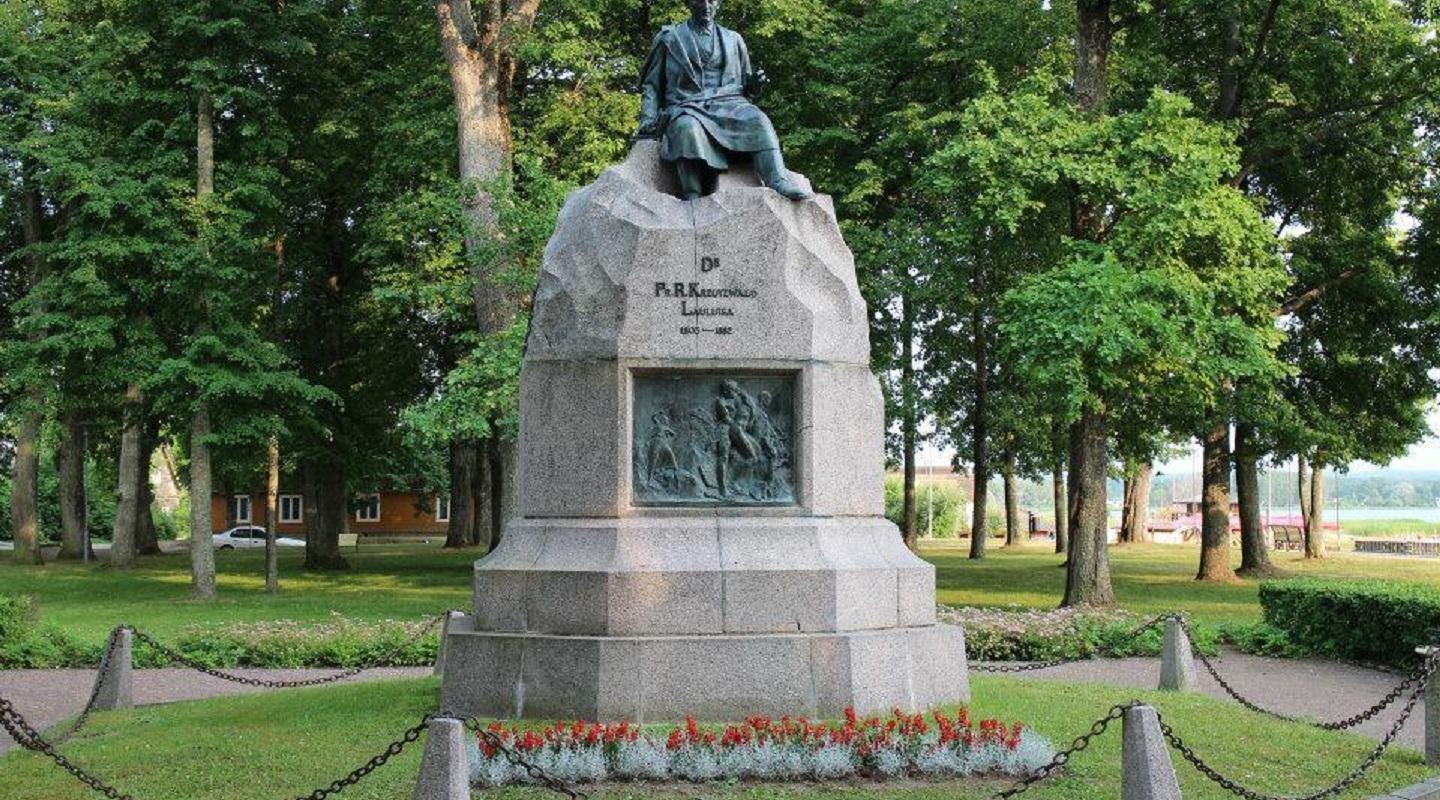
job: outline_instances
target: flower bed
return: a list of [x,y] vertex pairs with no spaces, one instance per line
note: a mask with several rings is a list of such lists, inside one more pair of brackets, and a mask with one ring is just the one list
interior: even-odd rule
[[[1043,610],[1018,607],[998,609],[938,605],[937,616],[941,622],[961,625],[965,632],[967,657],[974,661],[1037,661],[1061,658],[1081,658],[1107,654],[1123,657],[1159,655],[1163,636],[1163,626],[1157,626],[1136,637],[1130,636],[1138,627],[1153,618],[1118,609],[1090,609],[1068,608]],[[1218,653],[1218,633],[1205,626],[1197,626],[1195,644],[1204,654]]]
[[[681,726],[665,727],[576,722],[556,724],[539,728],[493,722],[487,730],[550,775],[567,782],[752,780],[759,781],[825,780],[859,776],[876,779],[907,777],[943,778],[979,775],[1021,776],[1047,764],[1056,752],[1048,740],[1017,723],[983,720],[973,725],[965,708],[956,713],[908,714],[898,711],[887,717],[860,718],[848,709],[842,722],[816,723],[805,719],[752,717],[743,723],[722,727],[704,726],[689,718]],[[530,782],[526,772],[478,734],[471,761],[471,783],[482,788]]]

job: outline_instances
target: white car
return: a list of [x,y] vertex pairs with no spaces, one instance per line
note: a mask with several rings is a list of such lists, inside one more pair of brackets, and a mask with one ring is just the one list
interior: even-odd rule
[[[264,528],[247,525],[241,525],[212,536],[213,546],[219,550],[242,549],[261,549],[265,548],[267,532]],[[277,536],[275,542],[277,547],[305,547],[305,540],[281,536]]]

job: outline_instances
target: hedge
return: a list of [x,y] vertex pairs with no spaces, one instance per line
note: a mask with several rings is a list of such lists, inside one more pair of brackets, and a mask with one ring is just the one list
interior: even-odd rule
[[1283,631],[1294,645],[1323,656],[1401,666],[1416,663],[1415,647],[1433,643],[1440,637],[1440,589],[1422,584],[1376,581],[1341,581],[1307,578],[1263,582],[1258,590],[1265,621]]

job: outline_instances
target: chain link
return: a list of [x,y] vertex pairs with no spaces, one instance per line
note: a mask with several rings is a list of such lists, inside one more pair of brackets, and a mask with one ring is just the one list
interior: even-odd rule
[[527,760],[515,749],[507,745],[499,735],[483,727],[480,718],[471,717],[464,720],[465,727],[479,734],[486,744],[501,753],[511,765],[522,767],[534,782],[555,793],[560,794],[574,800],[589,800],[586,793],[571,788],[558,779],[551,776],[538,766]]
[[151,636],[131,626],[122,626],[129,629],[137,640],[154,648],[171,660],[189,668],[217,678],[239,684],[268,688],[292,688],[322,685],[344,680],[382,665],[432,631],[451,611],[446,611],[430,620],[419,630],[388,652],[359,665],[330,675],[308,679],[290,680],[279,680],[252,678],[209,667],[180,652],[160,642]]
[[1092,740],[1105,732],[1111,723],[1122,718],[1125,712],[1141,703],[1138,700],[1127,703],[1115,705],[1102,717],[1093,722],[1088,732],[1074,739],[1070,747],[1057,753],[1050,762],[1032,772],[1009,788],[994,795],[995,800],[1005,800],[1025,792],[1035,784],[1069,762],[1072,755],[1086,749]]
[[58,735],[50,737],[50,745],[57,747],[64,744],[77,734],[88,721],[99,698],[102,689],[113,667],[114,654],[119,642],[122,627],[118,626],[112,630],[108,639],[106,649],[101,659],[91,693],[84,708],[69,729]]
[[1344,719],[1325,722],[1317,722],[1304,718],[1287,715],[1261,706],[1245,697],[1221,676],[1215,665],[1197,648],[1193,647],[1194,633],[1184,616],[1177,615],[1179,622],[1192,643],[1193,654],[1224,692],[1241,705],[1252,711],[1284,721],[1311,725],[1324,730],[1338,731],[1357,726],[1373,718],[1396,701],[1426,673],[1427,665],[1424,661],[1376,703],[1367,709]]
[[1337,795],[1347,789],[1367,773],[1382,756],[1398,735],[1421,698],[1440,664],[1440,655],[1432,654],[1427,659],[1419,675],[1419,685],[1413,689],[1399,716],[1386,735],[1361,763],[1330,787],[1302,796],[1268,795],[1246,787],[1223,775],[1200,758],[1186,742],[1160,717],[1159,721],[1161,732],[1173,748],[1189,763],[1210,780],[1233,794],[1246,800],[1323,800]]
[[970,669],[978,672],[999,674],[1020,673],[1051,668],[1065,664],[1089,660],[1095,658],[1112,657],[1120,644],[1128,644],[1146,632],[1170,618],[1178,615],[1169,614],[1156,617],[1127,633],[1120,642],[1109,647],[1097,649],[1094,653],[1078,656],[1060,658],[1051,660],[1011,664],[993,664],[985,662],[973,662],[969,665]]
[[55,749],[55,745],[45,740],[34,727],[27,722],[7,699],[0,695],[0,726],[23,748],[40,753],[48,757],[64,770],[95,791],[113,800],[135,800],[132,796],[125,794],[84,769],[76,765]]

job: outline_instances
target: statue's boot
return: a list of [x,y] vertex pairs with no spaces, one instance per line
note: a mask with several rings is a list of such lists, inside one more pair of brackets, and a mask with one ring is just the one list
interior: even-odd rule
[[755,153],[754,162],[758,174],[763,184],[790,200],[803,200],[812,197],[813,193],[792,177],[785,167],[780,149],[771,149]]
[[690,201],[698,199],[704,194],[705,170],[704,162],[682,158],[676,162],[678,180],[683,199]]

